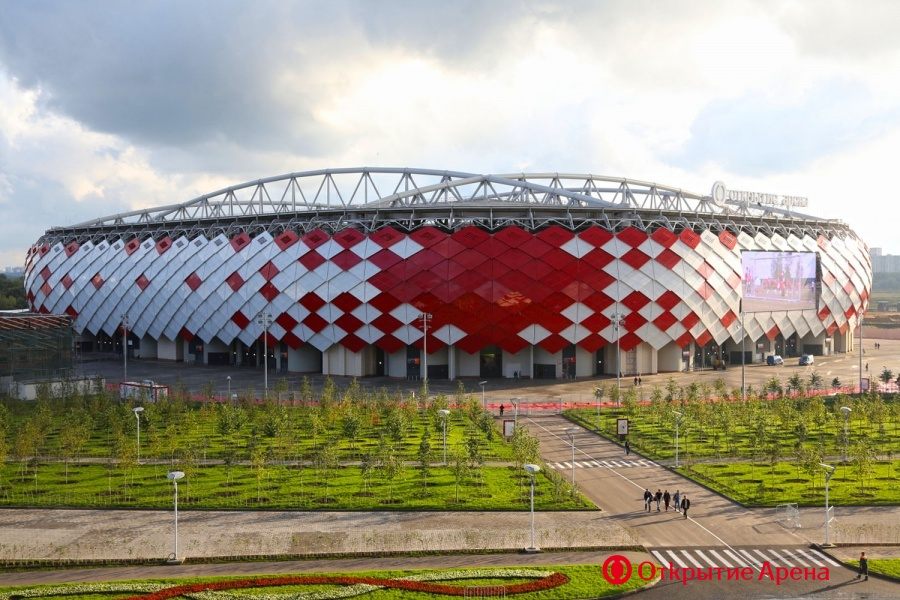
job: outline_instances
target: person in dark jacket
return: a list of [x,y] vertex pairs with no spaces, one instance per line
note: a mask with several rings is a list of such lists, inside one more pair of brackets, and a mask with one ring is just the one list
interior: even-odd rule
[[651,508],[651,504],[653,496],[652,492],[648,489],[646,489],[644,495],[643,494],[645,504],[646,512],[650,512]]
[[859,560],[859,572],[856,579],[859,579],[863,576],[865,576],[865,581],[869,580],[868,579],[868,561],[866,557],[865,552],[861,552]]
[[666,511],[668,511],[670,506],[671,496],[667,489],[663,495],[663,500],[665,507]]
[[681,502],[681,509],[684,514],[684,518],[687,519],[688,517],[688,510],[690,507],[690,501],[685,494],[684,496],[683,494]]
[[499,415],[502,416],[504,415],[505,408],[504,404],[501,403],[500,407],[499,408]]
[[626,438],[624,445],[626,456],[630,454],[630,445],[628,440]]
[[676,490],[673,499],[676,512],[680,512],[680,505],[681,495],[679,490]]
[[655,503],[656,501],[657,511],[660,512],[660,503],[662,499],[663,495],[661,490],[659,489],[658,489],[654,497]]

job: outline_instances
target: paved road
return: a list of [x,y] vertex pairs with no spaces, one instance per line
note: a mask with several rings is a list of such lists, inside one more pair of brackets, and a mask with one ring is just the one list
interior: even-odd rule
[[[749,567],[758,579],[766,562],[775,567],[827,568],[831,578],[829,582],[815,581],[791,582],[777,586],[769,580],[746,582],[694,582],[686,586],[679,583],[665,582],[641,596],[668,598],[780,597],[810,594],[816,597],[853,597],[864,588],[850,587],[855,573],[840,566],[827,556],[809,548],[806,539],[777,523],[772,512],[746,509],[634,453],[626,457],[620,447],[558,416],[523,418],[523,423],[540,439],[542,458],[555,468],[562,467],[568,477],[571,473],[572,449],[566,429],[574,431],[576,483],[582,492],[641,541],[658,562],[682,568]],[[642,496],[645,489],[685,493],[692,500],[688,518],[674,511],[657,510],[654,502],[649,513],[645,510]],[[900,586],[870,579],[864,591],[896,598]]]

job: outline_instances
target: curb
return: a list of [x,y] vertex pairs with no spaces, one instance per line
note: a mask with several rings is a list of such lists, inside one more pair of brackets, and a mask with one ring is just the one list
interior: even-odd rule
[[[846,568],[852,571],[858,571],[857,567],[836,556],[828,551],[828,549],[824,548],[817,544],[811,544],[810,547],[836,561]],[[873,577],[881,580],[895,583],[900,582],[900,578],[896,578],[889,575],[874,572],[870,570],[868,574],[869,577]],[[865,546],[861,544],[842,544],[836,547]]]

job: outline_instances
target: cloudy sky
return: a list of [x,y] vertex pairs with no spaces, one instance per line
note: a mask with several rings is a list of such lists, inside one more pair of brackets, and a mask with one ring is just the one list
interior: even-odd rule
[[900,3],[888,0],[779,2],[509,1],[219,1],[93,2],[0,0],[0,266],[22,264],[26,247],[47,228],[130,209],[183,201],[230,184],[287,172],[338,166],[406,166],[482,172],[537,171],[586,172],[651,180],[705,193],[721,178],[730,188],[808,196],[810,213],[847,220],[869,244],[899,254],[897,200],[889,185],[900,151]]

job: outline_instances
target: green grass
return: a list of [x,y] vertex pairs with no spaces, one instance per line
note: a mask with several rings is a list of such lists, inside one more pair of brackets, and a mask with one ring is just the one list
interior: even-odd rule
[[[612,596],[640,588],[645,584],[637,576],[620,586],[612,586],[603,579],[601,567],[596,565],[536,566],[531,565],[522,568],[560,572],[570,577],[568,583],[553,589],[510,596],[520,600],[582,600]],[[427,593],[390,589],[380,589],[357,597],[366,600],[432,600],[446,597]],[[485,585],[511,585],[529,580],[521,578],[473,578],[450,580],[439,582],[463,587]],[[318,586],[291,586],[264,588],[257,588],[258,592],[253,594],[250,590],[239,590],[243,596],[252,597],[258,593],[304,593],[333,589],[338,586]],[[297,574],[301,576],[320,575],[341,575],[365,577],[394,578],[429,572],[441,572],[442,570],[423,571],[376,571],[344,573]],[[227,577],[154,580],[136,580],[129,582],[109,582],[114,584],[123,583],[163,583],[170,586],[256,577],[251,575],[244,577]],[[84,593],[52,596],[37,596],[41,598],[61,598],[87,600],[113,600],[129,597],[135,593]],[[37,592],[41,589],[57,588],[61,585],[6,588],[0,590],[0,594],[9,594],[27,589]],[[71,588],[77,584],[61,586]],[[279,578],[282,574],[269,576]],[[500,570],[515,569],[515,566]]]
[[[870,574],[876,573],[896,579],[900,582],[900,558],[880,559],[870,559],[868,560]],[[858,560],[846,561],[855,568],[858,568]]]
[[[796,503],[802,506],[824,506],[824,476],[818,475],[813,478],[798,472],[796,464],[780,462],[774,465],[755,463],[707,463],[690,465],[680,468],[679,472],[743,504],[755,506],[773,506],[784,503]],[[900,472],[900,461],[874,463],[872,474],[861,484],[852,466],[838,464],[830,483],[830,503],[842,506],[888,505],[900,504],[900,488],[897,483]]]
[[[258,483],[256,473],[250,466],[235,466],[230,472],[221,466],[195,468],[179,484],[179,503],[181,508],[208,509],[255,509],[406,510],[528,510],[528,479],[513,467],[483,467],[480,476],[472,472],[461,481],[458,502],[456,480],[449,468],[435,466],[430,468],[426,486],[419,470],[409,466],[390,481],[375,471],[365,487],[358,467],[341,467],[330,472],[326,490],[324,473],[308,468],[270,466],[263,471]],[[7,464],[0,472],[0,505],[17,506],[136,508],[168,508],[173,504],[172,484],[165,478],[167,466],[143,465],[130,470],[110,469],[103,465],[69,465],[69,482],[65,483],[64,465],[56,463],[28,468],[28,473],[22,477],[19,465]],[[538,510],[571,510],[596,508],[580,495],[571,495],[569,486],[555,483],[545,477],[538,477],[534,503]]]

